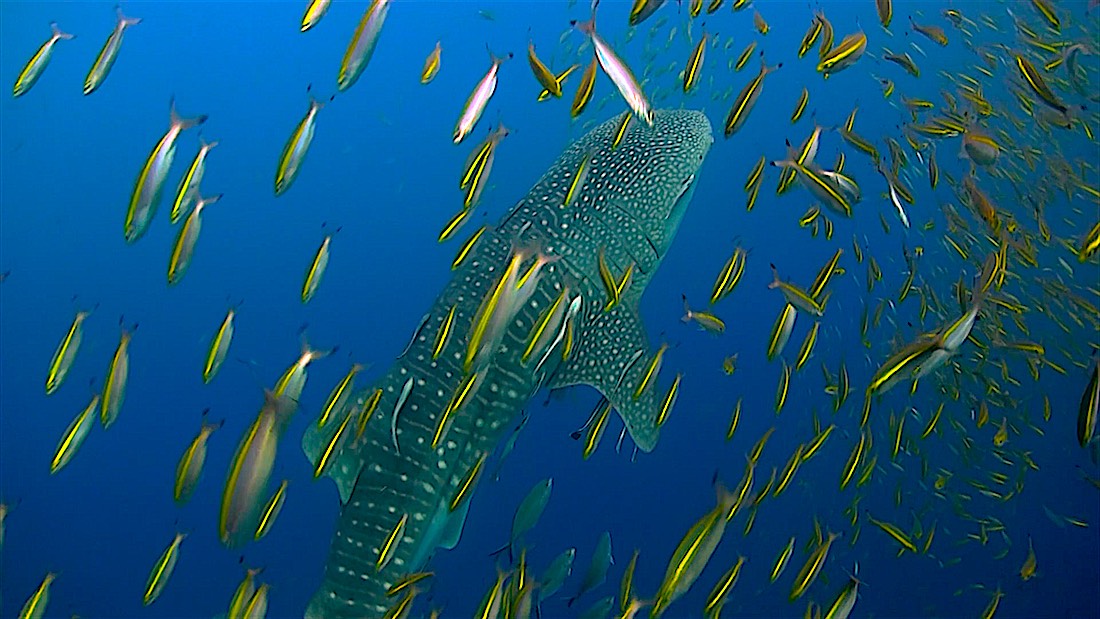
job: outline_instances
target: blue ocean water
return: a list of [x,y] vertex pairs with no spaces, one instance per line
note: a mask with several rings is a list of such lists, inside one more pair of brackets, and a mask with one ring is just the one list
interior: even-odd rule
[[[656,106],[704,109],[717,136],[671,252],[642,298],[641,312],[653,346],[668,342],[660,389],[682,372],[683,389],[655,452],[634,454],[629,436],[616,450],[617,417],[590,460],[571,437],[599,400],[585,386],[536,395],[524,412],[531,417],[495,480],[481,480],[460,545],[433,558],[434,579],[415,612],[442,606],[444,616],[470,616],[495,577],[493,551],[508,541],[513,511],[534,483],[552,476],[553,498],[525,545],[534,574],[565,548],[578,549],[572,577],[541,609],[543,618],[574,616],[604,595],[613,595],[633,550],[640,550],[634,589],[645,599],[658,589],[670,556],[687,529],[714,505],[713,478],[734,487],[753,442],[774,426],[756,473],[759,484],[815,433],[814,416],[837,429],[781,496],[764,500],[749,535],[739,514],[695,585],[665,616],[698,617],[711,586],[742,554],[749,558],[725,608],[727,616],[802,616],[808,599],[828,607],[856,564],[862,581],[856,616],[975,616],[1002,590],[998,616],[1100,616],[1100,500],[1081,474],[1097,477],[1097,463],[1076,443],[1076,417],[1098,339],[1096,317],[1056,298],[1043,282],[1058,282],[1097,306],[1097,259],[1080,264],[1059,238],[1075,246],[1097,219],[1097,200],[1083,191],[1050,190],[1052,177],[1074,175],[1095,189],[1098,148],[1081,128],[1041,130],[1018,109],[1018,72],[1004,49],[1023,49],[1008,9],[1039,31],[1042,19],[1029,3],[956,5],[975,24],[969,37],[952,28],[936,3],[898,3],[890,31],[880,27],[873,2],[821,3],[839,38],[861,29],[868,35],[868,55],[826,81],[814,69],[817,53],[796,57],[813,9],[800,3],[760,3],[756,8],[772,27],[765,37],[753,29],[753,9],[692,19],[672,2],[628,34],[629,2],[603,2],[597,29],[635,69]],[[144,20],[127,31],[119,58],[101,89],[85,97],[79,87],[115,20],[111,3],[0,3],[0,74],[11,84],[56,22],[76,39],[59,42],[40,81],[22,98],[0,97],[0,307],[0,500],[9,506],[1,555],[2,616],[15,616],[47,572],[56,572],[47,616],[194,617],[223,614],[246,566],[263,566],[272,616],[300,616],[321,579],[340,504],[330,480],[314,481],[299,438],[353,360],[366,365],[360,386],[386,372],[447,280],[458,240],[437,244],[438,232],[462,204],[454,183],[470,151],[499,119],[514,131],[499,147],[489,187],[460,237],[505,215],[570,142],[626,107],[602,73],[591,106],[574,122],[567,109],[579,74],[566,83],[564,99],[536,104],[538,87],[523,57],[529,37],[555,72],[590,58],[581,33],[561,34],[590,11],[584,3],[397,2],[392,7],[373,58],[357,85],[336,95],[336,69],[366,3],[335,2],[317,28],[300,34],[300,3],[128,3],[123,10]],[[1020,318],[1054,364],[1033,381],[1022,356],[991,352],[1021,384],[1013,386],[973,342],[911,396],[902,384],[874,404],[870,425],[879,466],[867,486],[839,489],[840,472],[859,435],[862,392],[878,366],[901,344],[956,318],[954,283],[970,285],[992,244],[945,177],[932,191],[912,150],[907,174],[916,199],[903,230],[872,162],[829,131],[822,139],[821,162],[843,153],[864,194],[852,220],[833,216],[834,238],[814,237],[797,220],[814,201],[800,186],[776,197],[777,169],[769,167],[754,210],[746,212],[743,181],[758,158],[780,159],[818,125],[837,126],[858,106],[856,130],[885,150],[887,135],[904,144],[902,96],[934,100],[963,72],[977,79],[997,114],[986,122],[1007,137],[1001,173],[983,173],[982,188],[1035,240],[1038,235],[1027,192],[1040,189],[1054,242],[1037,247],[1038,268],[1013,259],[1004,289],[1029,309]],[[308,386],[279,450],[273,481],[290,479],[285,507],[268,537],[239,549],[224,549],[216,533],[219,501],[233,451],[280,373],[297,358],[303,335],[314,347],[339,349],[310,367]],[[806,285],[839,247],[844,250],[813,356],[793,377],[783,412],[773,410],[782,366],[765,358],[768,335],[784,299],[768,287],[773,262],[784,278]],[[119,419],[107,432],[97,426],[67,468],[51,476],[48,466],[62,432],[104,382],[121,324],[134,326],[129,385]],[[135,177],[168,124],[170,97],[182,116],[210,115],[203,127],[183,133],[157,217],[141,240],[127,245],[121,228]],[[194,261],[181,284],[166,285],[168,254],[175,234],[166,205],[199,144],[215,139],[201,191],[225,196],[207,209]],[[751,252],[735,293],[712,308],[727,324],[721,337],[682,323],[683,296],[703,308],[720,267],[738,244]],[[326,103],[301,173],[286,195],[273,197],[272,179],[286,139],[309,106],[307,89]],[[735,73],[728,64],[753,39],[769,64],[777,64],[743,130],[723,140],[721,126],[737,92],[757,73],[758,59]],[[178,459],[201,425],[203,411],[225,425],[212,436],[203,478],[189,504],[176,506],[171,489]],[[501,67],[500,86],[470,140],[452,146],[453,123],[489,62],[486,48],[517,56]],[[93,309],[74,368],[60,390],[47,397],[42,386],[52,354],[76,311]],[[795,604],[786,600],[816,522],[839,537],[816,584]],[[611,531],[615,562],[603,586],[567,608],[602,531]],[[227,308],[240,305],[229,359],[210,385],[202,384],[201,363]],[[187,532],[176,570],[157,602],[141,606],[150,569],[177,531]],[[948,308],[921,321],[918,295],[896,300],[907,272],[902,246],[923,249],[915,281]],[[937,526],[930,552],[897,556],[899,545],[867,521],[867,512],[911,532]],[[684,96],[677,78],[704,22],[717,43],[708,49],[699,88]],[[1097,16],[1081,2],[1058,3],[1065,41],[1096,40]],[[329,267],[315,299],[301,303],[302,277],[323,237],[335,230]],[[964,261],[945,244],[947,202],[969,219],[975,254]],[[941,171],[957,182],[970,170],[954,137],[936,144]],[[836,414],[820,366],[835,375],[844,361],[853,393]],[[943,26],[952,42],[943,50],[908,29],[908,18]],[[440,74],[429,86],[418,83],[420,67],[438,39],[444,46]],[[923,70],[918,79],[881,59],[883,47],[910,52]],[[769,584],[773,561],[792,535],[797,548],[784,576]],[[881,321],[861,344],[860,313],[889,299]],[[792,366],[812,317],[800,315],[783,356]],[[1007,417],[1013,430],[1000,462],[994,455],[992,435]],[[1003,402],[983,429],[971,420],[978,401]],[[907,416],[905,445],[892,460],[893,416]],[[1020,581],[1029,537],[1038,558],[1038,576]],[[737,399],[744,403],[740,426],[729,442],[722,439]],[[942,401],[941,431],[922,441],[920,431]],[[807,112],[795,125],[788,120],[803,86],[810,92]],[[985,78],[976,50],[1004,59]],[[1098,55],[1080,59],[1095,94]],[[883,280],[867,290],[869,257],[881,264]],[[983,496],[971,481],[1015,495],[1004,501]],[[885,100],[876,76],[894,80],[898,92]],[[952,475],[941,498],[931,484],[942,470]],[[1086,100],[1059,81],[1056,90],[1075,105]],[[1097,132],[1095,102],[1079,118]],[[942,387],[958,380],[964,396],[955,402]],[[737,353],[737,371],[727,377],[721,361]],[[1003,488],[990,481],[991,470],[1011,476]],[[1022,163],[1029,148],[1040,163],[1033,172]],[[1000,322],[1011,326],[1011,311],[995,306]],[[989,343],[988,314],[976,328]],[[972,377],[995,379],[1000,395]],[[859,527],[844,513],[856,501]],[[853,237],[866,257],[855,261]]]

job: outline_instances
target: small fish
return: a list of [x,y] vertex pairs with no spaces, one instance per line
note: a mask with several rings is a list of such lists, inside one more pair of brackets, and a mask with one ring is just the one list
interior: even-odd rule
[[628,20],[629,26],[636,26],[644,21],[664,5],[667,0],[634,0],[629,15]]
[[124,399],[126,386],[128,378],[129,362],[128,350],[132,336],[132,331],[123,328],[120,337],[120,341],[112,359],[102,393],[100,417],[104,429],[109,428],[116,419]]
[[711,559],[724,533],[728,521],[727,516],[732,510],[736,496],[726,491],[720,484],[716,486],[718,496],[716,506],[705,514],[687,531],[674,551],[669,563],[653,604],[651,617],[660,617],[669,605],[680,597],[690,589]]
[[360,21],[350,42],[341,63],[337,79],[338,90],[344,91],[351,87],[358,79],[369,62],[372,56],[389,9],[390,0],[372,0]]
[[217,194],[206,198],[198,196],[196,204],[178,232],[170,257],[167,274],[169,285],[177,284],[187,271],[193,256],[202,225],[202,212],[206,207],[219,201],[223,194]]
[[55,44],[59,41],[73,39],[75,35],[69,34],[61,31],[55,22],[50,24],[52,33],[49,39],[44,43],[40,47],[27,63],[19,75],[13,87],[13,97],[17,98],[23,95],[31,89],[40,77],[51,59]]
[[594,589],[604,582],[610,565],[614,563],[611,546],[611,535],[606,531],[601,534],[594,551],[590,565],[583,578],[577,594],[572,597],[567,603],[569,607],[585,593]]
[[116,7],[117,22],[115,28],[109,36],[89,72],[84,83],[83,91],[84,95],[89,95],[100,87],[115,63],[123,40],[123,35],[126,29],[141,22],[141,18],[128,18],[124,16],[120,7]]
[[709,36],[705,28],[700,39],[689,58],[684,71],[683,91],[686,93],[693,89],[698,82],[705,55],[706,47],[709,40]]
[[477,243],[478,240],[485,231],[487,227],[483,225],[466,240],[460,248],[452,262],[451,269],[455,270],[462,264],[473,248]]
[[276,196],[282,195],[290,186],[296,178],[313,139],[315,131],[317,114],[324,105],[324,103],[310,96],[309,108],[306,114],[298,124],[285,145],[279,160],[274,181],[274,191]]
[[791,123],[794,124],[800,119],[808,103],[809,95],[808,89],[804,87],[800,95],[794,111],[791,117]]
[[592,60],[582,75],[581,81],[576,92],[571,107],[571,115],[574,119],[581,114],[587,106],[592,97],[598,62],[597,58],[594,55]]
[[766,75],[782,67],[782,63],[769,67],[765,62],[761,54],[761,67],[758,73],[742,90],[728,113],[724,127],[724,134],[727,139],[739,129],[747,119],[762,91],[763,83]]
[[729,593],[737,583],[741,570],[748,558],[742,555],[738,557],[736,562],[717,582],[709,595],[704,608],[704,615],[707,617],[719,617],[723,606]]
[[[559,87],[563,87],[566,78],[580,66],[579,64],[573,64],[561,73],[555,76],[555,82]],[[552,95],[549,90],[544,89],[538,94],[537,101],[542,102],[548,100]]]
[[817,66],[817,71],[822,73],[826,79],[832,74],[840,71],[853,65],[866,51],[867,37],[862,31],[846,36],[838,45],[827,52]]
[[45,385],[47,395],[54,393],[66,378],[82,342],[83,332],[83,323],[91,312],[79,311],[75,316],[66,334],[59,344],[50,363]]
[[831,23],[821,10],[815,11],[815,18],[822,23],[822,31],[820,36],[819,53],[819,60],[823,60],[829,55],[833,48],[834,38],[834,31]]
[[725,358],[722,365],[723,372],[728,375],[732,375],[736,370],[737,365],[737,361],[739,353],[735,354]]
[[537,580],[540,584],[539,595],[540,599],[547,599],[558,591],[571,574],[572,568],[576,553],[576,548],[569,548],[553,559]]
[[175,156],[176,143],[183,130],[203,124],[208,118],[205,114],[193,118],[185,119],[178,116],[173,99],[170,103],[170,125],[168,130],[155,146],[139,174],[131,197],[124,224],[124,237],[128,243],[133,243],[143,235],[152,219],[159,200],[164,183]]
[[174,570],[179,557],[179,548],[182,541],[188,536],[184,533],[177,533],[172,541],[154,565],[149,577],[143,597],[143,604],[147,606],[155,602],[162,592]]
[[794,305],[787,303],[777,318],[770,335],[767,350],[767,358],[770,362],[780,355],[789,339],[797,315],[797,311]]
[[1095,360],[1093,366],[1089,381],[1081,397],[1078,414],[1077,425],[1077,438],[1081,447],[1087,447],[1090,442],[1095,439],[1096,434],[1097,420],[1100,415],[1100,360]]
[[300,31],[305,32],[315,27],[322,19],[330,7],[331,0],[310,0],[305,12],[301,20]]
[[513,550],[524,534],[534,528],[545,509],[550,498],[553,484],[553,478],[548,478],[536,483],[521,502],[517,508],[512,521],[511,535],[508,543],[505,547],[509,553],[510,558],[513,554]]
[[735,71],[741,71],[751,58],[755,50],[757,44],[756,41],[750,41],[739,55],[735,64]]
[[1020,577],[1025,582],[1036,576],[1037,560],[1030,535],[1028,538],[1028,553],[1026,558],[1019,571]]
[[45,615],[50,598],[50,587],[57,575],[52,572],[48,572],[45,576],[35,591],[25,602],[18,616],[19,619],[42,619]]
[[789,304],[815,316],[822,316],[824,312],[824,308],[823,304],[814,299],[808,292],[792,283],[780,280],[776,267],[771,265],[773,272],[773,280],[769,285],[769,289],[779,289],[783,294]]
[[420,76],[420,80],[421,84],[427,84],[434,80],[440,69],[441,57],[441,41],[437,41],[435,47],[425,60]]
[[882,58],[887,61],[893,62],[903,68],[911,75],[915,77],[920,77],[920,70],[913,59],[908,53],[896,54],[887,49],[883,50]]
[[325,236],[314,257],[309,268],[307,270],[301,293],[301,299],[303,303],[308,303],[314,296],[320,283],[328,264],[329,260],[330,245],[333,234]]
[[755,29],[762,35],[767,35],[770,30],[770,27],[763,17],[758,11],[754,11],[753,21]]
[[1055,8],[1049,0],[1031,0],[1032,4],[1043,18],[1044,18],[1050,27],[1059,32],[1061,26],[1060,21]]
[[672,384],[664,397],[661,401],[661,404],[654,422],[656,427],[659,428],[666,422],[670,413],[678,398],[682,377],[682,373],[677,373]]
[[689,305],[685,295],[682,295],[685,313],[681,320],[682,322],[687,323],[695,322],[700,328],[711,333],[720,334],[725,331],[725,323],[711,312],[703,310],[692,310]]
[[203,423],[199,432],[185,451],[181,457],[177,467],[173,492],[173,497],[177,503],[184,503],[188,502],[197,484],[203,469],[207,452],[207,441],[212,434],[222,426],[224,421],[217,424],[211,424]]
[[938,26],[930,25],[922,25],[915,22],[910,15],[909,20],[913,30],[921,34],[942,47],[948,46],[948,39],[944,30]]
[[1020,73],[1024,80],[1041,101],[1064,116],[1069,112],[1069,107],[1057,97],[1047,84],[1045,80],[1028,59],[1019,54],[1015,54],[1014,58]]
[[595,27],[595,6],[598,2],[593,4],[593,16],[588,22],[572,22],[575,27],[591,39],[600,67],[611,80],[636,116],[649,126],[653,127],[653,110],[640,85],[629,68],[606,42],[597,33]]
[[561,97],[562,93],[561,84],[558,83],[556,76],[538,57],[536,53],[533,41],[529,41],[528,52],[528,61],[535,78],[540,85],[554,97]]
[[353,363],[345,377],[333,388],[321,409],[321,413],[318,420],[318,427],[324,427],[333,414],[338,414],[344,410],[353,391],[355,378],[359,372],[363,370],[364,366],[358,363]]
[[823,29],[823,22],[815,15],[811,22],[811,25],[805,34],[800,44],[798,51],[798,57],[801,58],[814,46]]
[[218,145],[217,141],[207,143],[200,137],[200,148],[188,170],[182,178],[177,192],[177,196],[170,211],[170,220],[174,225],[183,214],[187,213],[193,203],[198,199],[200,185],[205,172],[205,162],[210,151]]
[[226,619],[245,619],[245,610],[249,603],[253,598],[256,591],[255,581],[255,577],[263,571],[263,568],[251,568],[246,570],[245,576],[235,591],[226,614]]
[[496,150],[501,141],[510,134],[510,130],[500,122],[495,131],[491,132],[487,139],[472,152],[468,160],[460,182],[460,189],[464,190],[463,209],[469,209],[477,204],[487,184],[490,173],[494,163]]
[[496,90],[500,65],[514,56],[512,53],[499,58],[489,51],[491,65],[489,69],[479,82],[471,94],[456,125],[453,137],[453,143],[458,144],[466,138],[476,125],[489,101]]
[[770,579],[773,583],[781,576],[788,564],[793,551],[796,539],[795,537],[791,537],[788,543],[781,551],[777,558],[770,576]]
[[94,394],[91,401],[82,412],[77,415],[68,427],[60,440],[51,464],[50,473],[54,474],[67,465],[86,438],[96,420],[95,410],[99,405],[100,394]]
[[231,463],[222,497],[219,516],[219,537],[223,544],[234,547],[253,537],[259,516],[260,504],[273,468],[279,440],[295,410],[296,402],[288,397],[266,392],[264,405],[255,420],[244,434]]
[[211,342],[210,347],[203,366],[203,377],[204,383],[209,383],[217,373],[225,359],[234,334],[234,323],[236,312],[236,308],[230,308]]
[[892,21],[893,13],[893,7],[892,0],[875,0],[876,9],[881,24],[884,29],[888,29]]
[[829,619],[848,619],[858,598],[858,587],[861,582],[855,576],[858,572],[858,562],[849,577],[849,581],[839,593],[830,607],[825,611],[824,618]]
[[298,401],[308,378],[307,369],[310,364],[333,353],[335,349],[325,351],[313,350],[303,338],[300,355],[296,361],[285,370],[278,380],[273,390],[275,398],[286,395],[294,402]]
[[266,504],[262,511],[253,538],[258,541],[263,538],[271,529],[285,502],[288,484],[288,480],[284,479]]

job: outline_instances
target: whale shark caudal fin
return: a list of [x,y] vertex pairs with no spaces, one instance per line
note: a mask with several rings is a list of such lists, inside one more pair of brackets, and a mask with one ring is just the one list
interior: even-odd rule
[[635,309],[626,305],[617,305],[610,310],[600,312],[595,319],[582,327],[580,338],[582,344],[574,347],[571,357],[560,366],[549,384],[554,389],[583,384],[590,385],[599,391],[618,412],[636,445],[643,451],[649,452],[655,447],[659,434],[656,422],[659,404],[655,377],[645,391],[638,397],[634,397],[637,387],[642,381],[653,357],[643,325]]

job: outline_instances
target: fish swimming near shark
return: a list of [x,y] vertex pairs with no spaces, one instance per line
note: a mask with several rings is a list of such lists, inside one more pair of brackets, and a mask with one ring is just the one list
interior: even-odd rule
[[[337,483],[342,507],[322,583],[305,612],[306,617],[381,617],[394,602],[385,591],[404,576],[423,569],[437,549],[456,546],[482,465],[538,390],[588,384],[598,390],[618,412],[637,447],[648,452],[656,446],[660,394],[646,372],[654,353],[637,310],[640,296],[668,251],[694,191],[696,177],[713,140],[711,125],[702,112],[686,110],[657,110],[652,127],[633,122],[615,147],[620,118],[609,119],[572,144],[500,223],[480,237],[392,367],[333,420],[357,414],[358,437],[346,436],[348,423],[310,424],[302,443],[309,459],[333,458],[325,473]],[[600,254],[614,273],[624,273],[633,265],[633,280],[610,310],[597,259]],[[433,356],[439,329],[452,329],[441,353]],[[588,170],[579,188],[571,181],[586,159]]]

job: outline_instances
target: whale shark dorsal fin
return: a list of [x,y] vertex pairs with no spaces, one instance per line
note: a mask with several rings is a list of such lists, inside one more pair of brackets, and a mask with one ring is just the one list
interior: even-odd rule
[[618,305],[605,312],[601,311],[589,324],[579,326],[579,341],[575,343],[572,355],[558,369],[550,385],[551,389],[583,384],[592,386],[602,394],[619,414],[634,441],[641,450],[648,452],[655,447],[659,433],[655,423],[659,404],[655,386],[651,386],[636,399],[634,393],[644,374],[652,354],[644,328],[635,309],[627,305]]
[[[346,505],[354,489],[363,465],[363,460],[357,448],[348,440],[343,447],[336,454],[332,463],[323,474],[333,480],[336,484],[342,505]],[[309,424],[302,438],[302,448],[311,464],[315,466],[323,451],[330,440],[334,431],[339,424],[330,422],[323,428],[319,428],[315,422]]]

